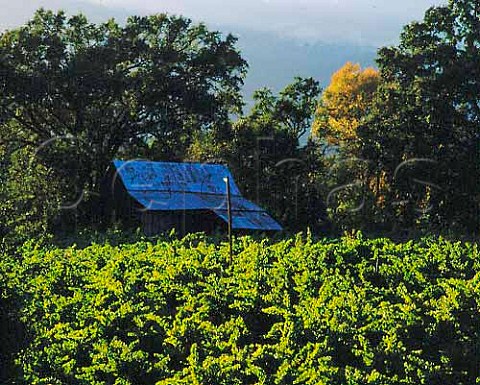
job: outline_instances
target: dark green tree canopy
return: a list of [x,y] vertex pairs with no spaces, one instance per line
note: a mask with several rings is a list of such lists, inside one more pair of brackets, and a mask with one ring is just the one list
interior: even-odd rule
[[443,120],[448,117],[450,122],[465,125],[480,124],[480,2],[476,0],[450,0],[448,6],[431,8],[426,13],[423,22],[416,22],[406,26],[401,36],[400,46],[380,49],[378,61],[382,74],[387,81],[398,82],[401,88],[415,87],[416,91],[420,93],[423,98],[423,102],[431,103],[445,111],[443,115],[432,114],[432,119]]
[[312,78],[307,78],[295,77],[293,82],[280,91],[278,96],[274,95],[270,89],[266,88],[261,89],[255,92],[253,97],[255,102],[252,112],[249,118],[251,120],[261,121],[269,125],[272,129],[281,130],[290,135],[298,140],[310,130],[319,95],[321,91],[318,81]]
[[320,170],[319,161],[312,156],[312,142],[302,146],[300,142],[310,130],[321,89],[318,82],[312,78],[297,77],[276,95],[268,87],[256,91],[253,98],[255,103],[249,115],[245,116],[234,124],[230,155],[232,167],[239,180],[243,181],[245,194],[263,205],[290,230],[297,231],[309,228],[318,229],[324,222],[324,205],[315,185],[315,176]]
[[147,17],[130,17],[123,27],[111,20],[103,24],[90,24],[83,15],[68,17],[62,12],[55,13],[41,9],[37,11],[33,19],[18,29],[6,32],[0,38],[0,114],[3,121],[16,120],[20,126],[18,134],[35,145],[56,138],[69,138],[70,144],[57,140],[48,148],[63,147],[62,156],[54,155],[55,161],[75,162],[82,171],[81,182],[94,190],[112,158],[124,150],[134,154],[137,148],[156,142],[157,156],[172,159],[182,157],[194,130],[209,130],[226,123],[231,112],[239,110],[242,104],[239,92],[247,66],[235,46],[236,39],[230,35],[223,37],[220,33],[209,31],[203,24],[195,25],[188,19],[161,14]]
[[[457,226],[478,232],[479,220],[480,188],[479,146],[480,142],[480,0],[450,0],[448,5],[430,8],[422,21],[405,26],[399,46],[380,49],[378,61],[383,82],[369,120],[360,130],[364,157],[372,162],[378,170],[385,170],[393,199],[398,202],[413,202],[416,188],[399,183],[395,178],[397,168],[403,161],[418,158],[430,160],[433,169],[426,177],[418,178],[429,183],[411,181],[427,193],[426,198],[433,209],[427,213],[431,220],[443,226]],[[417,215],[413,206],[397,206],[407,225],[412,225]]]

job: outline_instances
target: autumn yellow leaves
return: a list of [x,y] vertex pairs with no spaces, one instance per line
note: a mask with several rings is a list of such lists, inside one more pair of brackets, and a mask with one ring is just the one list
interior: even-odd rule
[[326,138],[329,143],[335,145],[349,147],[353,146],[357,136],[357,130],[362,120],[367,114],[376,90],[380,81],[380,74],[376,69],[369,67],[364,69],[358,64],[348,62],[333,75],[330,84],[324,91],[317,109],[314,123],[312,128],[312,132],[314,136]]

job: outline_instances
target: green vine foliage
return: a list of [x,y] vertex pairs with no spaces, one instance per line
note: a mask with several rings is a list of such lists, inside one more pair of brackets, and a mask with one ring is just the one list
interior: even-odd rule
[[17,369],[5,382],[49,385],[84,384],[98,385],[157,384],[260,384],[397,385],[440,384],[471,385],[480,382],[480,257],[477,245],[433,239],[398,244],[386,239],[363,239],[361,235],[320,242],[301,236],[276,243],[246,237],[236,240],[233,263],[229,264],[228,246],[215,244],[196,234],[185,239],[120,245],[95,244],[85,248],[40,248],[31,243],[23,246],[21,259],[4,258],[1,263],[3,302],[16,309],[25,331],[13,356]]

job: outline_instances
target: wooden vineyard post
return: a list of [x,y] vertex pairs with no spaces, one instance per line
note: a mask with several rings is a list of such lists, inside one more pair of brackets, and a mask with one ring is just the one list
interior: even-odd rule
[[232,217],[231,196],[230,183],[230,179],[227,175],[224,179],[224,180],[226,184],[227,204],[228,224],[229,249],[230,263],[232,262],[233,258],[233,246],[232,221]]

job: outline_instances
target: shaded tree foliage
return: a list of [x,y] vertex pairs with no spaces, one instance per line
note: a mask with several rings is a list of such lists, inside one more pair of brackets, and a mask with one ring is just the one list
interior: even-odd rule
[[480,134],[480,2],[468,0],[450,1],[446,6],[430,8],[422,21],[405,26],[399,46],[380,49],[378,58],[383,84],[369,119],[361,129],[362,155],[371,161],[373,174],[384,173],[387,220],[397,226],[414,227],[426,222],[430,229],[448,227],[476,232],[479,228],[480,180],[480,160],[479,156]]
[[31,238],[42,239],[48,237],[51,228],[57,216],[62,202],[61,183],[56,176],[53,169],[44,166],[35,159],[34,148],[27,146],[9,155],[5,156],[0,172],[2,175],[0,187],[0,248],[9,248],[19,243],[25,242]]
[[[118,155],[155,157],[168,160],[182,159],[195,131],[221,130],[228,121],[230,113],[241,108],[239,91],[247,65],[235,47],[236,39],[230,35],[223,37],[219,32],[211,32],[202,24],[195,25],[188,19],[160,14],[146,17],[130,17],[123,27],[112,20],[98,25],[92,24],[82,15],[68,17],[62,12],[38,10],[32,20],[20,28],[3,33],[0,38],[0,115],[3,121],[15,121],[18,127],[15,135],[33,147],[42,146],[42,158],[45,165],[54,168],[62,178],[74,178],[75,187],[70,193],[70,199],[76,199],[82,191],[89,191],[92,203],[111,160]],[[92,216],[87,210],[85,217]]]

